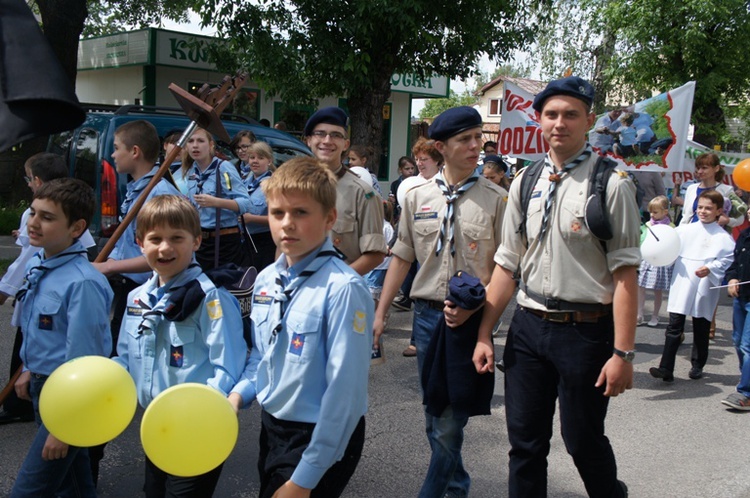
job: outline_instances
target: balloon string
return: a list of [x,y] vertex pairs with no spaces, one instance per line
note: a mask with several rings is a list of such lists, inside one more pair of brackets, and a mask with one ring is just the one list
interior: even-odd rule
[[646,225],[647,228],[651,234],[655,238],[658,243],[660,240],[653,231],[650,226]]

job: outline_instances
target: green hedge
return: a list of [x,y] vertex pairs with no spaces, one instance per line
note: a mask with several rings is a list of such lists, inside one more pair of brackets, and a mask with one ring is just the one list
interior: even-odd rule
[[25,202],[21,202],[17,207],[0,207],[0,235],[11,235],[12,231],[18,229],[21,216],[28,206]]

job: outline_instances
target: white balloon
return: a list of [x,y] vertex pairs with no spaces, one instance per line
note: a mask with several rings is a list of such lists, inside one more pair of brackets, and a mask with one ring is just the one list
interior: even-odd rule
[[414,188],[427,182],[428,180],[421,176],[413,176],[405,179],[401,182],[397,190],[397,199],[399,206],[403,206],[405,198],[406,192]]
[[354,173],[363,181],[368,184],[369,187],[373,188],[373,181],[371,173],[366,168],[359,166],[354,166],[349,169]]
[[681,240],[676,230],[668,225],[655,225],[647,229],[646,237],[641,245],[641,254],[643,259],[653,266],[668,266],[674,263],[681,251]]

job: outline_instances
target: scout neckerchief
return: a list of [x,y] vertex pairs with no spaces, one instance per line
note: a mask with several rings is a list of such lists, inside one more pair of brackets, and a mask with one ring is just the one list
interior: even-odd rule
[[[70,248],[49,258],[40,261],[40,264],[31,267],[25,276],[25,281],[23,285],[16,295],[17,301],[22,301],[29,290],[37,286],[39,282],[46,272],[63,265],[74,258],[87,253],[77,241]],[[71,250],[77,246],[82,248]],[[36,257],[42,258],[38,254]]]
[[441,227],[441,232],[437,244],[436,255],[439,255],[443,247],[447,232],[450,246],[450,252],[451,256],[455,256],[454,238],[454,204],[456,200],[473,186],[478,180],[478,173],[475,169],[470,177],[466,179],[464,183],[456,189],[448,186],[444,178],[442,168],[436,176],[435,182],[442,192],[446,199],[447,206]]
[[152,170],[142,177],[137,180],[132,181],[128,186],[125,198],[120,208],[120,222],[124,219],[132,204],[135,201],[154,175],[157,168],[153,168]]
[[245,163],[244,161],[240,161],[239,166],[240,172],[242,179],[246,179],[252,175],[252,172],[250,167],[249,164]]
[[203,187],[204,183],[208,180],[217,168],[219,164],[219,158],[214,158],[210,165],[202,172],[196,162],[194,169],[194,174],[197,182],[196,186],[197,190],[196,194],[203,194]]
[[556,173],[555,167],[549,159],[549,155],[545,157],[545,164],[552,168],[553,173],[549,176],[550,184],[542,218],[542,223],[539,240],[542,240],[547,230],[550,212],[555,196],[557,185],[568,172],[590,157],[592,153],[591,147],[587,144],[585,150],[575,159],[564,166],[562,172]]
[[718,184],[711,187],[697,187],[695,199],[693,203],[693,209],[694,213],[690,220],[690,223],[694,223],[698,221],[697,208],[698,200],[700,196],[704,191],[711,190],[715,190]]
[[251,173],[250,178],[247,184],[247,190],[249,195],[251,194],[260,187],[261,182],[267,178],[271,176],[271,172],[272,171],[268,170],[260,176],[256,177]]
[[276,276],[275,283],[277,287],[274,300],[279,306],[279,322],[273,330],[269,341],[269,345],[273,343],[277,335],[283,329],[283,318],[288,304],[291,300],[295,291],[311,276],[317,272],[320,268],[332,258],[337,258],[344,259],[334,249],[331,243],[326,241],[321,249],[304,269],[288,283],[283,282],[288,279],[280,274]]

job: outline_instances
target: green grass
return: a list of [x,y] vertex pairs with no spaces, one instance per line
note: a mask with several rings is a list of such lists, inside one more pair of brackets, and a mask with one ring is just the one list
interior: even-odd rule
[[6,272],[8,267],[13,263],[14,259],[0,259],[0,275],[2,275]]
[[26,203],[23,202],[14,207],[0,207],[0,235],[11,235],[11,232],[18,229],[21,216],[27,207]]

